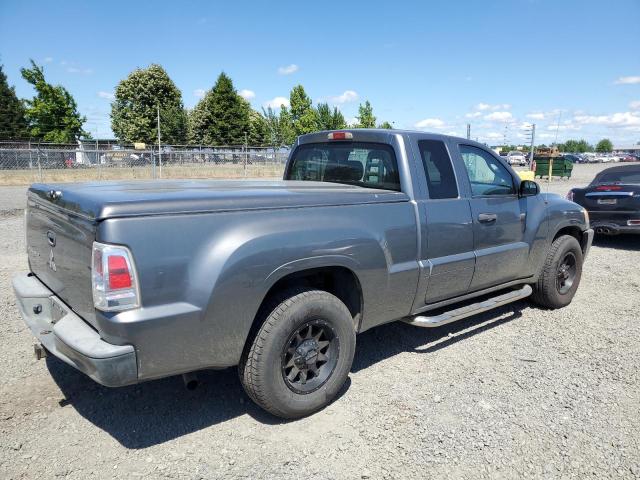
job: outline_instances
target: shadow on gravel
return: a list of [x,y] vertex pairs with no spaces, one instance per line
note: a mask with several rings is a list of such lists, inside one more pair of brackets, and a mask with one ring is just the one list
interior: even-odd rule
[[598,247],[634,251],[640,251],[640,235],[624,234],[626,235],[608,236],[596,235],[592,245]]
[[[65,397],[60,403],[60,408],[70,406],[91,423],[108,433],[126,448],[138,449],[160,444],[193,432],[225,422],[247,413],[257,421],[266,424],[280,424],[286,421],[271,415],[258,407],[247,397],[239,381],[236,369],[202,371],[198,373],[200,384],[196,390],[190,391],[184,387],[181,377],[172,377],[120,388],[107,388],[96,383],[88,377],[54,357],[45,359],[50,373]],[[335,400],[339,398],[350,388],[349,378]]]
[[[138,449],[160,444],[193,432],[225,422],[247,413],[257,421],[266,424],[279,424],[285,422],[265,412],[251,402],[242,388],[235,368],[199,372],[200,385],[195,391],[188,391],[183,385],[180,377],[173,377],[115,389],[104,387],[54,357],[47,357],[46,363],[50,373],[65,397],[60,403],[61,408],[71,406],[84,418],[109,434],[126,448]],[[497,327],[521,317],[521,310],[528,307],[527,302],[517,302],[476,316],[441,327],[432,329],[414,327],[401,322],[396,322],[377,327],[358,336],[356,352],[352,372],[357,372],[402,352],[432,353],[490,329]],[[347,392],[351,384],[349,378],[335,400]]]
[[[525,301],[520,301],[437,328],[425,328],[417,327],[401,322],[393,322],[370,330],[358,336],[356,352],[351,372],[357,372],[387,358],[403,352],[432,353],[483,332],[500,326],[521,317],[521,311],[530,305]],[[458,333],[471,328],[473,328],[463,333]],[[505,314],[509,315],[501,318]]]

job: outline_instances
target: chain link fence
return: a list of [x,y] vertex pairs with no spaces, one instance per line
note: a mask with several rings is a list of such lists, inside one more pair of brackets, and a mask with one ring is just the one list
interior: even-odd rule
[[24,185],[36,182],[72,182],[105,180],[207,178],[233,178],[282,177],[289,150],[285,148],[239,146],[168,146],[133,145],[123,146],[109,141],[84,141],[71,145],[22,142],[0,142],[0,185]]

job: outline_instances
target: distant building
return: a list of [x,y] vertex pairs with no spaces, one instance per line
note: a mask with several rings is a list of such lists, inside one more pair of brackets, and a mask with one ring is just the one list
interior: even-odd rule
[[640,153],[640,145],[636,144],[637,145],[615,145],[613,146],[613,150],[614,152],[623,153]]

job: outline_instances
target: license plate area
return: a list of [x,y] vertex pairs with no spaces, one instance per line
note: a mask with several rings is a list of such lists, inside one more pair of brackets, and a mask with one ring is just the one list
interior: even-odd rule
[[51,305],[51,323],[54,324],[67,314],[66,308],[61,305],[58,301],[52,298]]
[[617,199],[598,199],[597,202],[598,204],[603,205],[616,205],[617,203]]

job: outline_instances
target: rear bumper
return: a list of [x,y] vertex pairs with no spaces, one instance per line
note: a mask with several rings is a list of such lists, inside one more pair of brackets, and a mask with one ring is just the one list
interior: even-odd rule
[[100,384],[110,387],[124,386],[138,382],[136,354],[133,345],[114,345],[104,341],[97,332],[63,303],[41,282],[34,276],[24,272],[13,277],[13,286],[18,306],[25,322],[42,345],[53,355],[84,373]]
[[593,222],[592,225],[596,233],[601,234],[607,235],[630,234],[640,234],[640,226],[632,226],[620,225],[616,223],[610,222],[605,222],[602,221],[598,222]]

